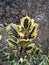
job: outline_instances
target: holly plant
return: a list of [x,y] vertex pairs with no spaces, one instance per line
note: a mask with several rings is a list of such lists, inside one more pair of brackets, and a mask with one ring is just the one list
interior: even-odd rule
[[[44,55],[43,57],[42,54],[42,45],[38,44],[36,46],[33,42],[34,38],[35,40],[37,36],[37,31],[38,25],[39,24],[35,23],[35,20],[30,18],[31,17],[26,16],[24,17],[21,19],[20,18],[20,22],[17,26],[17,24],[11,23],[6,27],[6,31],[7,31],[10,36],[11,34],[11,38],[10,38],[6,40],[7,42],[8,44],[9,42],[10,47],[13,49],[11,53],[7,53],[2,56],[4,57],[1,57],[1,62],[7,62],[5,61],[10,62],[11,65],[36,65],[34,64],[41,65],[49,65],[45,63],[47,63],[48,57]],[[6,49],[4,49],[0,51],[1,52],[4,50]],[[44,62],[45,64],[41,64]],[[3,53],[2,52],[2,54],[3,54]]]

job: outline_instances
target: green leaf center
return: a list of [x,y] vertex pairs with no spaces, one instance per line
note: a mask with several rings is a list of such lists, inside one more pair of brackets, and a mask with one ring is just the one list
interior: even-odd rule
[[24,27],[27,28],[28,26],[28,21],[27,17],[24,21]]

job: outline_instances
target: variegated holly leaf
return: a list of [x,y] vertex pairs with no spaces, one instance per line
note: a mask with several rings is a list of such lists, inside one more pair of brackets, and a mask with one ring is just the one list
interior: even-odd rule
[[18,45],[17,42],[12,39],[8,39],[7,41],[12,48],[17,49],[18,49]]
[[24,47],[25,45],[30,44],[31,41],[29,39],[25,40],[26,39],[20,39],[20,41],[19,39],[17,43],[19,44],[19,45]]

